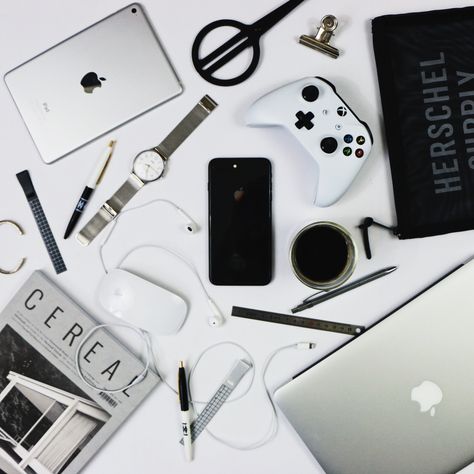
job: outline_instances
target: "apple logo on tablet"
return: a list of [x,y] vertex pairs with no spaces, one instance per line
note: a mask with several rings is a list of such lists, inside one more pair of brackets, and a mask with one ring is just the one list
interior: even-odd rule
[[411,400],[417,402],[419,405],[421,413],[429,412],[431,416],[435,416],[436,406],[443,400],[443,394],[439,386],[433,382],[426,380],[417,386],[413,388],[411,392]]
[[88,72],[88,73],[84,75],[80,83],[86,93],[91,94],[96,88],[100,88],[102,86],[102,82],[106,80],[104,77],[100,77],[94,72]]

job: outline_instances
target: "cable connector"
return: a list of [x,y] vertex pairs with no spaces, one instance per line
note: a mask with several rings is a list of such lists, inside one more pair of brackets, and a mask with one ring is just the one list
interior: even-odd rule
[[316,343],[312,342],[300,342],[296,344],[296,348],[299,350],[308,350],[313,349],[316,347]]

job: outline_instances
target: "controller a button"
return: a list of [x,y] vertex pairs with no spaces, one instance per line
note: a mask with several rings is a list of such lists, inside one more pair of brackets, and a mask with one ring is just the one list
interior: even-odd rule
[[353,136],[349,134],[348,134],[344,136],[344,142],[347,143],[351,143],[353,140]]
[[355,151],[355,154],[357,158],[362,158],[364,155],[364,151],[360,148]]
[[352,153],[352,149],[349,147],[345,147],[343,150],[343,154],[346,156],[350,156]]
[[365,143],[365,137],[363,136],[358,136],[356,140],[357,144],[362,145]]
[[319,96],[319,91],[317,87],[313,85],[309,85],[309,86],[304,87],[302,91],[302,95],[303,99],[309,102],[313,102],[317,100]]
[[328,154],[331,154],[335,152],[338,146],[337,140],[335,138],[331,137],[326,137],[321,140],[321,144],[320,144],[322,151]]

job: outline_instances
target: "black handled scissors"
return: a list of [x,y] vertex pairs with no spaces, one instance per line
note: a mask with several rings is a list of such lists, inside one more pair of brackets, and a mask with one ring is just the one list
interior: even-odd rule
[[[213,84],[223,86],[230,86],[238,84],[242,82],[252,75],[258,65],[260,57],[260,47],[259,43],[260,37],[305,0],[289,0],[282,5],[252,24],[248,25],[235,20],[225,19],[212,22],[203,28],[196,37],[192,49],[192,57],[193,63],[197,71],[204,79]],[[198,57],[201,45],[205,37],[211,32],[221,27],[231,27],[240,31],[216,49],[203,58]],[[246,70],[241,74],[235,77],[227,79],[216,78],[213,74],[248,48],[253,48],[253,53],[252,58]]]

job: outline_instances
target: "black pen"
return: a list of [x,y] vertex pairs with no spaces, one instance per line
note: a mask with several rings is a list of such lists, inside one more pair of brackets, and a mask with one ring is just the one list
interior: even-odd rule
[[182,421],[182,429],[183,441],[185,452],[185,457],[187,461],[192,461],[193,456],[192,451],[191,422],[191,414],[189,406],[187,382],[186,379],[185,371],[183,362],[181,360],[178,373],[178,388]]
[[373,281],[377,279],[385,276],[395,271],[398,267],[394,266],[390,266],[365,276],[346,285],[327,292],[320,292],[305,299],[302,303],[291,309],[291,312],[294,314],[314,306],[328,300]]
[[67,227],[64,237],[65,240],[70,236],[79,220],[81,215],[86,207],[95,189],[100,183],[104,175],[113,153],[116,141],[112,140],[102,154],[98,163],[94,171],[77,204]]

